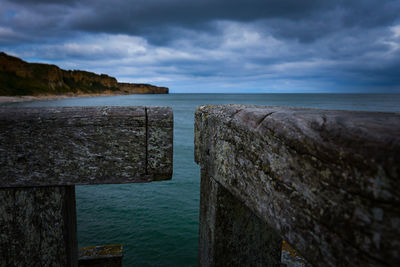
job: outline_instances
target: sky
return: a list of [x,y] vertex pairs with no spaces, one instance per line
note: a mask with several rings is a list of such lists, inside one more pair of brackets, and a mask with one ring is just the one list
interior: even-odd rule
[[170,88],[172,93],[400,93],[400,0],[190,0],[0,0],[0,50],[30,62],[39,62],[55,64],[65,69],[78,69],[107,74],[123,82],[149,83]]

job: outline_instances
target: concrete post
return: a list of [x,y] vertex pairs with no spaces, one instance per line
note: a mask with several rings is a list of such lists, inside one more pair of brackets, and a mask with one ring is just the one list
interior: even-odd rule
[[[248,257],[256,257],[249,252],[233,253],[231,247],[240,246],[242,239],[237,236],[256,236],[255,227],[246,228],[238,220],[236,202],[242,203],[263,223],[273,229],[312,264],[319,266],[396,266],[400,260],[400,182],[400,115],[396,113],[362,112],[236,105],[200,106],[195,113],[195,159],[202,168],[200,227],[200,262],[208,266],[215,264],[220,243],[226,254],[244,258],[233,261],[240,262]],[[241,225],[242,233],[232,232],[229,227],[218,227],[227,224]],[[224,189],[235,201],[225,201]],[[235,240],[230,243],[225,240]]]
[[[147,182],[172,179],[173,122],[172,109],[163,107],[59,107],[55,108],[0,108],[0,266],[78,266],[75,196],[75,185],[94,184]],[[83,259],[86,265],[104,260],[121,262],[122,250],[119,255],[102,259],[95,256]]]
[[262,220],[255,215],[251,210],[216,181],[203,169],[201,175],[200,221],[199,224],[199,266],[280,266],[282,241],[278,234]]
[[77,266],[77,248],[76,225],[75,196],[75,190],[74,186],[59,186],[49,187],[2,188],[0,192],[0,266]]

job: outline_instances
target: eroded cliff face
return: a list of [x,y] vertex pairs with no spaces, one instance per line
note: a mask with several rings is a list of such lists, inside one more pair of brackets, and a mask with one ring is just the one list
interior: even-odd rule
[[119,83],[116,79],[105,74],[100,75],[90,72],[78,70],[64,70],[55,65],[35,63],[28,63],[16,57],[10,56],[0,51],[0,95],[5,95],[9,96],[16,95],[30,95],[53,94],[59,94],[102,93],[125,94],[167,94],[169,90],[165,87],[159,87],[147,84],[141,84]]
[[142,84],[122,83],[118,83],[118,88],[124,92],[128,94],[136,93],[139,94],[168,94],[169,89],[166,87],[158,87],[153,85],[147,84]]

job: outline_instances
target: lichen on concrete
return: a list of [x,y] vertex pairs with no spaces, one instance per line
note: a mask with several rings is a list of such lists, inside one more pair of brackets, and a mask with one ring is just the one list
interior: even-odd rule
[[166,174],[171,175],[173,171],[173,115],[170,108],[166,107],[148,107],[147,110],[148,125],[147,136],[147,145],[148,149],[147,152],[148,156],[147,161],[147,174],[153,176],[155,180],[164,180]]
[[400,115],[393,113],[383,113],[252,106],[234,105],[219,106],[202,106],[197,109],[195,116],[195,159],[209,176],[240,200],[260,218],[274,229],[312,263],[319,266],[332,266],[351,264],[367,266],[394,264],[400,261],[400,234],[398,225],[400,197],[399,191],[400,155]]
[[122,244],[110,244],[112,245],[91,246],[83,247],[79,249],[79,267],[122,267],[123,249]]
[[79,259],[89,259],[93,258],[112,257],[122,257],[123,255],[123,245],[121,244],[110,244],[112,245],[92,246],[88,246],[80,248],[79,249]]
[[0,152],[0,187],[93,184],[148,182],[154,180],[172,179],[172,149],[173,121],[171,108],[157,107],[58,107],[52,108],[1,108],[0,113]]
[[[163,107],[49,107],[45,108],[0,108],[0,266],[77,266],[78,260],[74,185],[91,184],[147,182],[172,179],[173,119],[172,108]],[[90,258],[83,255],[79,261],[79,266],[122,266],[122,245],[111,246],[87,248],[84,252],[94,257]]]

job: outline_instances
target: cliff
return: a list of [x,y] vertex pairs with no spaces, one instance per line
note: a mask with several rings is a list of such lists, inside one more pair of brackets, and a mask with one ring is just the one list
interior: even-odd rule
[[119,83],[116,79],[105,74],[100,75],[90,72],[78,70],[64,70],[55,65],[36,63],[28,63],[16,57],[10,56],[0,51],[0,95],[10,96],[19,95],[63,94],[86,94],[97,93],[124,94],[167,94],[169,89],[165,87],[159,87],[148,84]]

